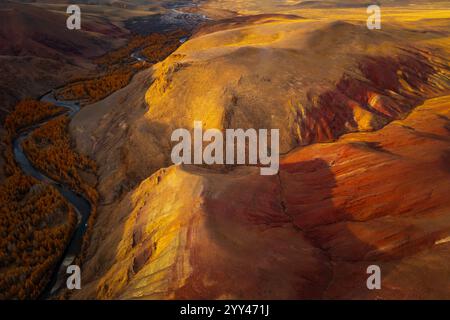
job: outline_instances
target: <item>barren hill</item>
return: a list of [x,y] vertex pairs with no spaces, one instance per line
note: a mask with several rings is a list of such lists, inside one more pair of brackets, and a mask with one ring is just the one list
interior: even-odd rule
[[[298,146],[318,142],[332,141],[346,132],[376,130],[393,120],[403,118],[424,99],[442,94],[448,87],[448,63],[445,59],[444,47],[431,47],[427,43],[435,38],[434,34],[416,34],[392,26],[385,31],[372,32],[357,23],[320,21],[278,15],[253,18],[245,25],[240,24],[236,27],[224,25],[222,30],[210,33],[201,31],[162,63],[155,66],[148,76],[143,75],[129,86],[98,103],[87,107],[77,115],[72,124],[80,149],[103,162],[109,159],[100,187],[109,201],[160,168],[170,165],[171,132],[178,127],[192,128],[194,120],[201,120],[206,128],[280,128],[281,152],[285,153]],[[413,48],[404,40],[406,36],[424,44],[421,49]],[[142,81],[144,77],[150,85],[146,88]]]
[[[86,20],[82,30],[77,32],[67,29],[66,24],[66,20],[68,16],[65,12],[58,13],[31,5],[22,5],[14,3],[3,3],[0,7],[0,36],[2,40],[0,43],[0,54],[5,55],[23,56],[28,55],[59,60],[65,60],[74,56],[86,57],[99,55],[111,48],[111,42],[104,37],[108,30],[96,30],[90,26],[90,22]],[[122,31],[111,27],[110,34],[118,36]]]
[[[318,18],[319,11],[292,12],[288,15],[261,15],[224,20],[200,31],[163,62],[137,75],[130,85],[98,103],[85,107],[72,121],[71,130],[81,151],[90,155],[99,162],[99,189],[102,201],[83,275],[84,290],[76,293],[74,298],[370,298],[449,298],[448,270],[450,220],[447,192],[449,188],[449,102],[450,85],[448,11],[414,8],[408,14],[388,11],[382,30],[370,31],[365,28],[365,11],[350,11],[343,15]],[[178,127],[192,128],[194,120],[202,121],[206,128],[280,128],[281,151],[285,153],[279,176],[261,177],[256,167],[235,167],[226,172],[192,166],[170,166],[170,133]],[[382,266],[384,292],[370,292],[365,287],[366,269],[371,263]]]
[[[450,204],[447,194],[449,187],[449,96],[426,101],[404,120],[393,122],[378,132],[348,134],[334,143],[313,145],[294,151],[283,158],[280,176],[261,177],[257,168],[239,168],[230,174],[219,174],[201,168],[173,166],[159,171],[141,183],[117,204],[105,206],[97,224],[90,258],[85,267],[85,287],[74,298],[127,298],[140,299],[175,298],[206,299],[225,298],[252,299],[285,298],[450,298],[450,292],[446,281],[450,275],[446,262],[449,257]],[[365,286],[366,268],[372,264],[380,265],[383,271],[383,292],[369,292]]]
[[97,56],[118,45],[126,32],[115,25],[105,22],[101,23],[94,17],[87,15],[82,16],[82,30],[76,31],[68,30],[66,26],[67,15],[63,6],[58,10],[52,10],[30,4],[22,4],[10,2],[2,2],[0,6],[0,57],[2,61],[0,71],[2,75],[0,83],[0,97],[2,101],[0,120],[6,114],[17,100],[27,97],[35,97],[56,86],[64,84],[74,78],[85,77],[93,65],[87,59]]

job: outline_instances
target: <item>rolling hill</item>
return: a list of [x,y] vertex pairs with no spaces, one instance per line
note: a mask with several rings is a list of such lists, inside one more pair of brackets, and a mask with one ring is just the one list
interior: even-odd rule
[[[228,17],[202,29],[164,61],[138,74],[129,85],[102,101],[84,108],[71,122],[71,132],[80,151],[89,155],[99,164],[99,188],[101,203],[83,275],[84,290],[75,293],[72,298],[126,299],[188,298],[193,299],[297,299],[301,298],[416,299],[450,298],[449,288],[442,280],[450,276],[446,261],[449,254],[448,175],[450,67],[448,57],[450,16],[443,8],[399,7],[386,10],[382,30],[370,31],[365,28],[366,10],[351,8],[324,13],[323,9],[293,10],[287,14],[267,14],[264,4],[250,16]],[[201,120],[207,128],[279,128],[282,156],[280,174],[270,177],[260,177],[258,168],[245,166],[222,169],[193,166],[173,166],[170,161],[170,132],[179,127],[192,128],[194,120]],[[369,264],[379,264],[383,271],[383,291],[368,291],[365,285],[366,269]],[[231,10],[234,5],[222,1],[208,3],[198,9],[221,13],[222,5]],[[247,12],[251,2],[239,2],[248,9],[235,11]]]

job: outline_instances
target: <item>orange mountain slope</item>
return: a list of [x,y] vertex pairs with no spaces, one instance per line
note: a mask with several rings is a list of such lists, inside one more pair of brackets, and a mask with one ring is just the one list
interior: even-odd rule
[[[109,215],[100,216],[97,225],[95,254],[85,266],[85,288],[74,298],[348,298],[421,298],[450,297],[450,286],[443,280],[450,278],[450,269],[446,263],[450,256],[450,200],[447,195],[450,188],[450,95],[426,101],[404,120],[395,121],[374,133],[350,133],[333,143],[317,144],[295,150],[283,157],[279,176],[261,177],[257,168],[241,167],[228,174],[221,174],[192,166],[174,166],[159,171],[144,181],[117,205],[109,207]],[[372,292],[365,287],[367,265],[381,265],[384,291]]]
[[[450,116],[449,13],[445,10],[414,7],[384,10],[383,30],[367,31],[365,10],[350,8],[340,11],[305,10],[282,14],[231,18],[201,30],[165,60],[136,75],[128,86],[96,104],[87,106],[75,116],[70,125],[78,148],[99,163],[100,208],[83,273],[83,290],[75,293],[72,298],[154,299],[159,298],[238,298],[242,299],[349,298],[450,298],[450,272],[447,262],[450,254],[450,178]],[[202,121],[205,128],[279,128],[282,159],[279,175],[269,177],[259,176],[259,167],[239,166],[223,171],[193,166],[173,166],[170,159],[172,131],[177,128],[192,128],[194,120]],[[367,267],[373,264],[381,266],[383,291],[370,291],[366,289]]]

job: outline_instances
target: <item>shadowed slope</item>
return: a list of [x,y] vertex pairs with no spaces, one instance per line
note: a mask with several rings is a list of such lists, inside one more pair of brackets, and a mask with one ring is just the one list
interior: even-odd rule
[[[440,279],[448,279],[450,272],[445,263],[449,253],[448,181],[449,115],[448,96],[432,99],[447,94],[449,89],[449,65],[444,53],[448,33],[413,33],[398,26],[388,25],[380,32],[367,31],[365,24],[299,19],[276,19],[270,22],[240,24],[201,35],[185,43],[164,62],[137,76],[130,86],[98,104],[86,107],[73,121],[72,129],[81,148],[102,163],[100,170],[100,189],[105,201],[100,214],[84,275],[85,291],[75,293],[74,298],[342,298],[449,297],[449,286]],[[194,167],[174,166],[159,170],[170,165],[170,132],[179,127],[191,128],[194,120],[201,120],[207,128],[280,128],[282,150],[286,153],[278,177],[261,177],[257,168],[236,168],[226,173]],[[366,267],[371,264],[381,264],[384,292],[369,292],[366,287]],[[410,47],[410,38],[417,47]]]
[[[142,183],[96,224],[99,248],[85,267],[86,289],[73,297],[122,298],[316,298],[323,297],[344,298],[417,298],[450,297],[450,288],[441,280],[449,277],[450,271],[444,263],[450,253],[447,239],[450,233],[450,202],[446,192],[450,187],[448,153],[450,142],[448,129],[450,105],[447,97],[427,101],[405,120],[391,123],[378,132],[349,134],[331,144],[318,144],[293,151],[283,159],[279,178],[259,176],[257,168],[239,168],[228,174],[220,174],[194,167],[172,167],[159,171]],[[383,290],[373,293],[365,287],[366,269],[369,264],[379,264],[383,271]]]

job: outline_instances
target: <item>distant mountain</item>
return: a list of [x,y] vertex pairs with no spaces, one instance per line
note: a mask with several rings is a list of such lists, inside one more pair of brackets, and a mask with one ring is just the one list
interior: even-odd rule
[[107,18],[93,15],[82,15],[81,30],[69,30],[66,26],[66,7],[62,6],[53,8],[41,7],[31,4],[7,2],[0,2],[0,58],[2,62],[0,69],[2,76],[0,80],[0,96],[2,103],[0,110],[0,121],[18,99],[26,97],[35,97],[55,86],[61,85],[73,78],[85,76],[92,66],[90,58],[101,55],[116,45],[115,43],[126,35],[125,30],[109,22]]
[[50,11],[33,5],[12,3],[4,3],[0,5],[0,55],[24,56],[28,55],[44,58],[59,59],[64,60],[70,57],[86,57],[99,55],[111,48],[111,42],[106,39],[106,35],[113,36],[123,35],[123,31],[113,25],[107,26],[101,26],[87,17],[82,17],[82,30],[76,31],[67,29],[66,24],[66,20],[68,16],[65,11],[59,12]]

